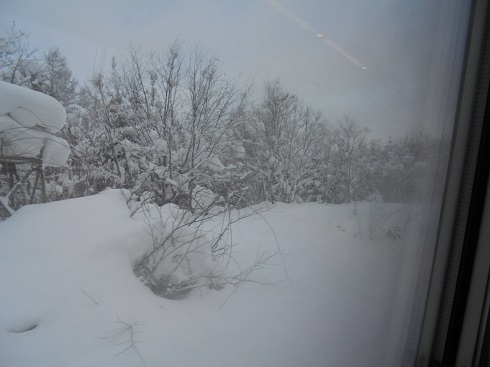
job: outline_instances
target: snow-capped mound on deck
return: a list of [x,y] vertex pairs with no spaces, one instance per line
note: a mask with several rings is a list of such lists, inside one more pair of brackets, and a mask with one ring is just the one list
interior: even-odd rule
[[27,88],[0,81],[0,115],[7,115],[23,127],[31,128],[36,127],[54,133],[59,132],[66,122],[66,112],[62,104],[54,98],[42,93],[31,90]]
[[66,112],[60,102],[45,94],[4,82],[0,82],[0,136],[2,140],[0,147],[0,155],[21,158],[41,158],[44,166],[51,166],[55,167],[65,165],[71,152],[68,142],[52,134],[59,132],[66,122]]

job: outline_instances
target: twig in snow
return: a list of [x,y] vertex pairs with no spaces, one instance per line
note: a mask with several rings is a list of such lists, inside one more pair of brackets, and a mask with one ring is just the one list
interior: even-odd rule
[[118,356],[122,354],[132,348],[144,363],[144,360],[136,345],[137,343],[141,343],[143,341],[138,341],[135,339],[135,335],[140,332],[134,329],[141,324],[138,322],[128,323],[120,319],[119,315],[117,315],[117,323],[123,325],[114,331],[120,330],[129,331],[129,336],[128,340],[126,340],[115,345],[128,345],[125,349],[115,355]]
[[98,305],[98,302],[92,297],[82,288],[79,285],[79,289],[96,305]]

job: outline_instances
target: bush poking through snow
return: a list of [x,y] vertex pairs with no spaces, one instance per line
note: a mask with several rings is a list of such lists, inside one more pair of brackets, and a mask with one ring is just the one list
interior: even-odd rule
[[212,242],[202,228],[202,218],[196,217],[173,204],[167,204],[161,207],[154,204],[143,204],[142,213],[152,239],[152,248],[139,260],[134,269],[136,274],[156,295],[172,298],[186,293],[192,286],[205,285],[205,279],[209,277],[213,267]]
[[355,221],[355,235],[361,238],[368,236],[369,240],[374,240],[384,238],[394,241],[402,239],[404,234],[404,229],[407,225],[410,219],[411,211],[410,205],[404,204],[368,203],[360,203],[354,202],[351,209],[352,215]]
[[138,278],[156,294],[163,297],[173,299],[183,298],[193,289],[203,287],[211,289],[220,289],[227,285],[237,286],[246,281],[252,281],[250,277],[252,273],[268,263],[275,255],[259,254],[251,265],[247,267],[238,267],[239,271],[234,274],[227,274],[227,265],[231,263],[237,265],[232,253],[233,244],[230,242],[232,225],[239,220],[257,213],[252,211],[244,215],[232,215],[231,210],[226,210],[222,207],[218,207],[215,201],[201,202],[198,210],[190,211],[173,204],[168,204],[161,206],[151,203],[151,195],[142,195],[139,201],[132,200],[128,201],[134,217],[142,220],[146,223],[152,244],[148,250],[136,263],[133,270]]

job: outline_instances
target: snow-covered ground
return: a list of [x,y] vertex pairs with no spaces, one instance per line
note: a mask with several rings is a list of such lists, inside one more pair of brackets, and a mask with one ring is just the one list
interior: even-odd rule
[[[286,267],[286,274],[280,256],[276,256],[267,267],[255,274],[255,279],[264,282],[280,282],[276,287],[247,282],[235,290],[231,286],[221,290],[195,289],[186,299],[172,300],[157,297],[133,275],[132,265],[149,242],[145,224],[130,217],[125,198],[118,190],[110,190],[91,197],[23,207],[10,218],[0,224],[0,366],[30,367],[113,366],[214,366],[282,366],[397,366],[410,306],[413,279],[416,274],[417,246],[407,240],[385,237],[388,225],[383,216],[399,212],[396,206],[385,204],[334,205],[308,204],[278,204],[260,216],[246,218],[235,226],[232,237],[238,243],[234,255],[242,262],[250,261],[259,252],[275,252],[280,247]],[[370,234],[367,226],[378,218],[380,227]]]

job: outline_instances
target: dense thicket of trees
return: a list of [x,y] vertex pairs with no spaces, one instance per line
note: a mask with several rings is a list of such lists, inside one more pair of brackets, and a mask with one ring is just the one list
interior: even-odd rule
[[[42,56],[30,46],[27,36],[13,26],[0,41],[0,79],[51,95],[63,103],[68,113],[68,124],[60,134],[71,144],[72,154],[69,167],[45,171],[47,197],[53,200],[93,194],[108,187],[129,189],[135,197],[142,197],[160,204],[173,203],[193,211],[205,210],[210,202],[219,206],[245,206],[265,200],[287,202],[314,201],[332,203],[342,203],[360,200],[411,201],[421,195],[420,184],[428,176],[438,143],[415,129],[403,137],[385,142],[368,138],[370,132],[347,115],[332,124],[320,113],[286,90],[278,80],[265,82],[262,97],[254,98],[250,88],[242,87],[240,81],[226,75],[217,59],[208,56],[198,49],[187,53],[178,41],[162,52],[145,52],[138,48],[130,48],[127,59],[113,59],[111,71],[106,74],[95,73],[89,81],[79,84],[73,77],[66,59],[58,49],[51,49]],[[26,194],[20,191],[11,204],[17,208],[26,202]],[[9,188],[9,180],[0,174],[0,195]],[[37,192],[30,195],[35,203],[43,200]]]

